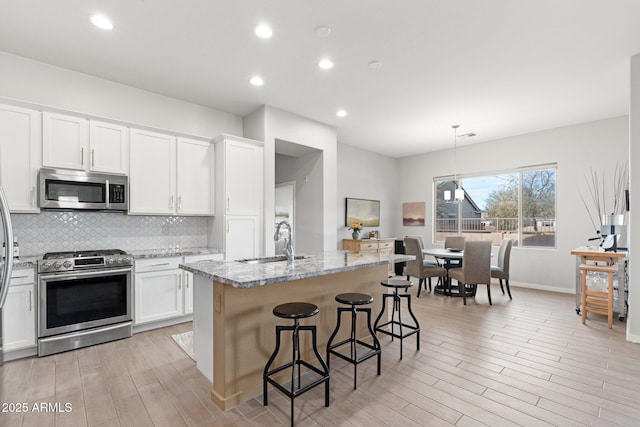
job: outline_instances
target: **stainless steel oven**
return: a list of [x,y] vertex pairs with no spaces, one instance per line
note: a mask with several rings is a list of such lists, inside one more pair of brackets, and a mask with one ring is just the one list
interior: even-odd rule
[[38,263],[38,355],[43,356],[131,336],[132,332],[132,289],[131,282],[132,266],[131,257],[118,250],[46,254]]

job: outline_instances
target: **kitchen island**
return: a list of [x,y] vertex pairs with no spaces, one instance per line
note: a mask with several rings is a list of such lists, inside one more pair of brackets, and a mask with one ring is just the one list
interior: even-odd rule
[[[195,274],[194,303],[194,349],[198,368],[213,384],[211,398],[221,409],[227,409],[262,393],[262,375],[264,367],[275,347],[275,326],[284,322],[273,315],[272,311],[275,306],[287,302],[301,301],[314,303],[321,309],[317,316],[302,320],[302,324],[316,324],[318,331],[318,347],[323,355],[329,336],[335,327],[337,319],[335,295],[346,292],[359,292],[373,295],[374,301],[371,307],[374,319],[380,309],[383,289],[379,282],[387,278],[389,263],[413,260],[413,255],[376,254],[344,251],[331,251],[306,254],[290,263],[286,261],[260,263],[207,261],[179,266]],[[284,342],[274,366],[286,363],[290,358],[291,350],[288,338],[284,337]],[[304,353],[311,350],[309,334],[301,334],[301,346]],[[363,316],[359,316],[358,335],[367,336]],[[304,354],[308,360],[314,360],[309,354]],[[345,338],[349,328],[343,328]]]

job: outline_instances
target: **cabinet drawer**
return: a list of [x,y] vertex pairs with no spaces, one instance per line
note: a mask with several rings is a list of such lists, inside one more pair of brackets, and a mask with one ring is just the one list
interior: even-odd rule
[[30,284],[34,283],[34,270],[30,268],[26,268],[24,269],[14,269],[12,273],[11,278],[10,285],[12,286],[17,285]]
[[221,253],[217,253],[213,254],[191,255],[184,257],[184,263],[192,263],[196,262],[203,261],[215,260],[220,261],[224,260],[224,255]]
[[393,249],[394,247],[394,241],[380,241],[379,244],[379,249]]
[[378,242],[361,242],[360,247],[360,251],[374,251],[378,249]]
[[179,265],[182,261],[182,257],[173,257],[169,258],[153,258],[147,259],[135,260],[134,265],[135,273],[173,269],[177,269]]

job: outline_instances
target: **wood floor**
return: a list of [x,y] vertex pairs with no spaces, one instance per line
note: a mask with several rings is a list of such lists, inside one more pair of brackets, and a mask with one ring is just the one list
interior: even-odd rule
[[[479,289],[479,296],[463,307],[461,299],[423,293],[419,299],[413,296],[412,304],[421,326],[421,349],[417,353],[415,336],[404,340],[404,359],[400,362],[398,341],[382,336],[383,354],[382,376],[376,376],[374,358],[360,365],[358,371],[358,390],[353,390],[353,367],[338,359],[331,359],[331,407],[324,408],[323,387],[318,387],[296,399],[295,425],[360,426],[488,426],[533,425],[639,426],[640,419],[640,345],[625,342],[624,323],[615,318],[613,331],[607,328],[605,316],[591,315],[584,327],[575,311],[575,298],[568,295],[514,288],[512,302],[493,286],[493,306],[488,306],[485,288]],[[214,426],[289,425],[289,400],[275,391],[270,392],[270,405],[264,408],[260,396],[223,413],[209,399],[210,384],[195,368],[194,362],[173,342],[169,335],[190,330],[190,323],[134,335],[128,339],[43,358],[32,358],[9,362],[0,368],[2,388],[0,394],[3,410],[9,410],[10,403],[26,403],[27,412],[0,412],[0,426]]]

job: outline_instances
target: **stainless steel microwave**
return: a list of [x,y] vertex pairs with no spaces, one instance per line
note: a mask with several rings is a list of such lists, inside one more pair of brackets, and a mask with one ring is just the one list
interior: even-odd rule
[[128,176],[71,170],[42,168],[39,172],[39,207],[43,209],[74,210],[126,211],[128,207]]

